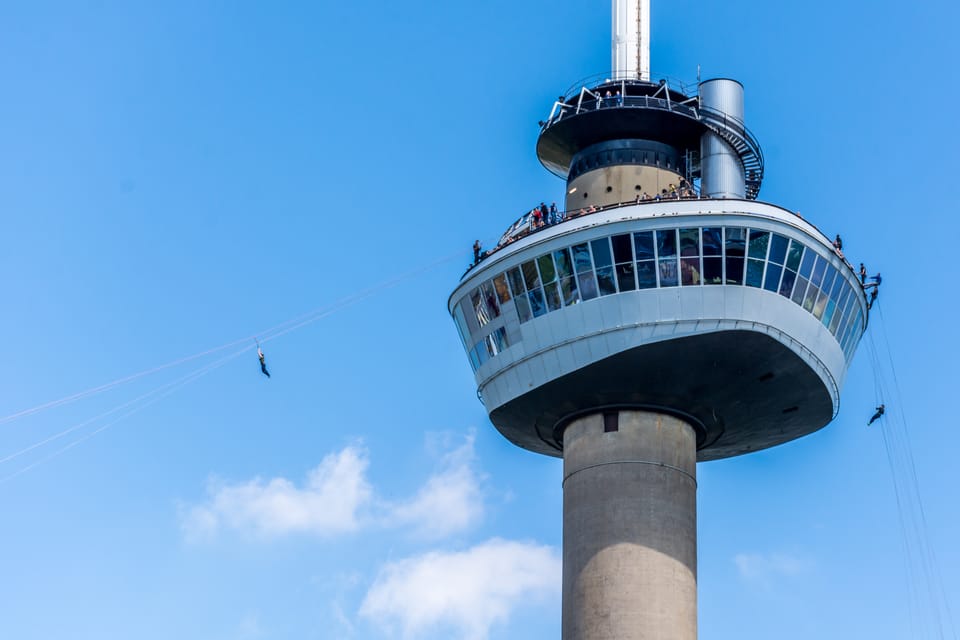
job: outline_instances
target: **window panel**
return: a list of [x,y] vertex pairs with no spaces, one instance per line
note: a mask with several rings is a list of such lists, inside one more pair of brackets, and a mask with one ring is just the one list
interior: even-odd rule
[[[704,284],[722,284],[722,268],[723,270],[722,258],[718,256],[717,257],[705,256],[703,259],[703,280]],[[706,240],[703,248],[706,250]]]
[[459,335],[460,335],[461,341],[464,346],[465,350],[468,344],[470,333],[460,304],[455,305],[453,314]]
[[838,272],[831,291],[830,295],[833,300],[839,302],[842,289],[844,285],[847,281],[842,272]]
[[489,354],[487,350],[486,344],[486,340],[484,339],[475,344],[473,350],[476,354],[478,361],[481,366],[489,360]]
[[803,308],[809,312],[813,312],[813,306],[819,292],[819,290],[811,281],[808,287],[802,304]]
[[779,295],[790,298],[796,278],[796,273],[789,270],[785,270],[779,289]]
[[722,228],[704,228],[702,232],[702,254],[705,256],[722,256]]
[[700,233],[699,228],[679,229],[679,237],[680,255],[683,257],[700,255]]
[[494,286],[496,290],[499,301],[502,303],[508,302],[511,298],[505,274],[501,274],[493,279]]
[[480,288],[487,311],[491,319],[499,317],[500,313],[499,304],[497,300],[496,292],[492,280],[483,283]]
[[817,257],[815,253],[807,249],[804,254],[799,272],[800,275],[806,278],[809,278],[815,258]]
[[561,279],[561,294],[564,306],[569,306],[578,303],[580,300],[576,277],[575,276],[572,276]]
[[634,244],[637,261],[654,259],[654,254],[653,233],[652,231],[634,233]]
[[780,282],[780,278],[783,268],[776,264],[770,263],[767,267],[764,284],[764,289],[773,292],[777,292]]
[[747,259],[747,273],[745,283],[748,286],[759,288],[762,285],[765,261],[761,260],[753,259]]
[[801,262],[802,255],[804,251],[804,246],[795,240],[792,240],[788,251],[786,267],[795,272],[799,270],[799,266]]
[[824,291],[828,296],[832,287],[837,275],[837,270],[828,264],[825,274],[824,279],[820,286],[821,290]]
[[479,330],[479,324],[477,321],[477,317],[472,304],[471,303],[471,296],[468,295],[461,299],[460,304],[463,314],[466,319],[468,328],[471,333],[474,333]]
[[833,299],[828,299],[822,319],[823,325],[829,329],[831,324],[834,313],[836,309],[836,303]]
[[769,261],[783,266],[786,256],[788,244],[788,239],[783,236],[773,233],[770,246]]
[[792,300],[797,304],[802,304],[808,285],[808,280],[801,276],[798,277],[793,291]]
[[744,262],[744,258],[746,247],[746,230],[742,228],[729,227],[724,229],[725,239],[725,254],[726,260],[725,265],[726,271],[725,278],[725,282],[729,284],[742,284],[743,280]]
[[531,310],[534,317],[539,317],[543,315],[547,312],[542,290],[538,286],[538,288],[528,291],[527,295],[530,302]]
[[621,292],[635,290],[636,288],[636,283],[634,277],[634,262],[628,262],[623,264],[618,264],[616,268],[618,285]]
[[526,290],[523,282],[523,278],[519,267],[507,272],[509,283],[514,297],[522,297],[522,295]]
[[470,349],[468,354],[473,371],[476,372],[480,366],[480,362],[476,352],[476,348],[475,346]]
[[636,272],[639,289],[655,288],[657,286],[655,260],[646,260],[637,263],[637,272]]
[[486,309],[481,290],[478,288],[472,292],[470,296],[473,312],[477,320],[480,327],[482,327],[488,323],[492,319]]
[[541,278],[541,282],[545,284],[555,281],[556,277],[556,272],[552,257],[550,254],[546,254],[537,258]]
[[560,295],[557,282],[552,282],[544,285],[544,289],[546,302],[549,311],[556,311],[562,307]]
[[591,244],[594,262],[597,267],[607,267],[613,265],[609,242],[609,238],[603,238],[601,239],[593,240]]
[[577,273],[582,273],[587,271],[591,271],[593,267],[590,255],[590,251],[587,242],[572,246],[573,258]]
[[817,256],[817,260],[811,277],[811,282],[818,287],[821,286],[826,269],[827,263],[826,259],[821,256]]
[[749,257],[765,260],[766,258],[769,241],[770,233],[765,231],[751,230],[749,236]]
[[565,278],[571,276],[573,273],[573,266],[570,257],[569,249],[564,248],[553,252],[553,256],[559,278]]
[[614,277],[613,267],[603,267],[596,270],[599,291],[600,295],[608,295],[617,293]]
[[531,291],[539,287],[540,283],[539,275],[534,261],[529,261],[522,264],[521,267],[527,292]]
[[681,271],[681,281],[684,286],[700,285],[700,280],[701,267],[699,257],[686,257],[681,259],[680,263]]
[[587,272],[578,274],[578,279],[580,295],[583,300],[590,300],[598,296],[597,286],[593,271],[589,271]]
[[611,238],[615,263],[620,264],[634,261],[631,245],[631,237],[628,233],[621,235],[616,235]]
[[676,255],[676,229],[660,230],[656,231],[657,245],[657,253],[659,258],[662,258]]
[[514,299],[519,319],[522,324],[532,319],[532,313],[529,301],[525,294],[522,294],[515,297]]
[[821,290],[814,304],[813,309],[813,314],[817,319],[821,319],[825,310],[827,302],[829,298],[827,294],[822,292]]
[[659,278],[660,286],[663,287],[678,286],[678,279],[677,258],[667,258],[659,261]]

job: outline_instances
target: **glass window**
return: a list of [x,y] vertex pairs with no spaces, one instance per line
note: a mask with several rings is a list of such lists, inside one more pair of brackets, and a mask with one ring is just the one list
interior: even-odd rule
[[770,233],[765,231],[751,230],[749,236],[749,257],[764,260],[766,259]]
[[539,317],[547,313],[542,290],[538,286],[538,288],[528,291],[527,295],[530,302],[531,309],[534,317]]
[[468,328],[471,333],[478,331],[480,326],[477,321],[476,313],[472,304],[471,303],[471,296],[468,295],[463,297],[460,302],[460,306],[462,307],[462,313],[466,319]]
[[578,303],[580,300],[576,277],[570,276],[571,277],[566,277],[561,280],[561,293],[564,306],[569,306]]
[[470,334],[463,313],[462,309],[460,304],[455,305],[453,314],[459,335],[462,343],[465,349],[467,347]]
[[742,284],[743,280],[744,262],[744,258],[746,246],[746,230],[742,228],[731,228],[729,227],[724,229],[725,235],[725,260],[726,271],[725,282],[728,284]]
[[822,319],[823,325],[829,329],[832,321],[832,318],[836,309],[836,302],[832,299],[828,299]]
[[534,261],[529,261],[522,264],[521,266],[527,291],[531,291],[538,288],[540,284],[539,275]]
[[764,284],[764,289],[773,292],[777,292],[780,282],[780,278],[783,268],[776,264],[770,263],[767,267]]
[[634,245],[636,253],[636,258],[638,262],[642,260],[650,260],[654,259],[653,233],[651,231],[634,233]]
[[635,290],[636,289],[636,285],[634,277],[634,262],[623,263],[616,266],[617,279],[620,292]]
[[500,303],[507,303],[511,298],[510,292],[507,284],[505,274],[501,274],[494,278],[493,281]]
[[483,300],[481,290],[478,288],[471,293],[470,298],[474,314],[477,319],[479,326],[482,327],[490,322],[491,318],[486,309],[486,306]]
[[525,294],[520,294],[514,298],[520,322],[524,323],[532,319],[532,313],[529,301]]
[[542,256],[538,257],[537,261],[539,268],[542,283],[546,284],[552,282],[556,279],[556,272],[553,260],[550,254],[547,254]]
[[798,271],[804,249],[804,246],[795,240],[791,240],[786,263],[787,268],[795,272]]
[[828,265],[826,271],[823,282],[821,283],[820,287],[823,292],[828,295],[833,285],[835,279],[837,275],[836,269]]
[[563,278],[571,276],[573,273],[573,266],[570,257],[569,249],[564,248],[553,253],[554,260],[559,277]]
[[722,256],[722,228],[704,228],[702,231],[702,254],[705,256]]
[[808,249],[804,254],[799,272],[802,277],[809,278],[816,255]]
[[659,259],[671,256],[676,256],[676,229],[660,230],[656,231],[657,243],[657,251]]
[[657,285],[655,264],[655,260],[645,260],[637,263],[637,270],[636,272],[639,289],[655,288]]
[[814,304],[813,309],[813,314],[817,319],[821,319],[825,310],[828,298],[828,295],[821,290]]
[[581,273],[592,270],[593,266],[592,265],[589,248],[586,242],[572,247],[573,259],[577,273]]
[[613,248],[614,259],[616,264],[621,264],[634,261],[631,246],[631,238],[629,234],[617,235],[611,237]]
[[613,265],[610,249],[609,241],[608,237],[591,241],[591,244],[594,262],[597,267],[608,267]]
[[762,260],[752,259],[748,259],[747,264],[747,273],[745,281],[745,284],[752,287],[758,287],[762,286],[765,262]]
[[779,289],[779,295],[790,298],[796,278],[796,273],[788,269],[784,271],[781,283]]
[[819,290],[811,281],[807,289],[802,305],[805,310],[812,313],[815,300],[816,300]]
[[793,291],[792,300],[797,304],[802,304],[808,285],[808,280],[800,275],[796,280],[796,284]]
[[699,228],[691,229],[680,229],[679,234],[681,281],[682,285],[699,285],[701,280],[701,274],[702,268],[700,263],[699,252],[700,243],[699,232]]
[[613,267],[599,267],[596,271],[599,291],[600,295],[607,295],[614,294],[617,292],[614,280],[614,274]]
[[678,277],[677,260],[674,256],[673,258],[661,259],[659,262],[659,274],[660,286],[663,287],[678,286]]
[[598,296],[597,286],[593,271],[593,270],[578,274],[578,279],[580,295],[583,300],[590,300]]
[[846,279],[841,272],[838,272],[835,280],[830,294],[831,298],[835,301],[839,301],[840,295],[843,288],[844,283],[846,283]]
[[499,304],[497,300],[496,291],[493,285],[493,280],[484,282],[481,286],[481,291],[488,315],[492,319],[500,316]]
[[514,297],[521,297],[525,290],[523,279],[520,268],[514,268],[507,272],[508,278],[512,291]]
[[822,284],[824,275],[826,270],[827,263],[826,259],[821,256],[817,256],[817,260],[812,273],[811,282],[818,287]]
[[[723,270],[722,258],[718,256],[705,256],[703,259],[703,280],[704,284],[722,284],[722,268]],[[704,248],[706,249],[706,244]]]
[[476,354],[478,361],[481,366],[489,360],[489,354],[486,347],[486,340],[484,339],[474,345],[473,350]]
[[783,265],[786,257],[788,243],[788,239],[777,234],[773,234],[772,237],[770,247],[769,261],[779,265]]
[[555,311],[561,308],[561,300],[557,282],[551,282],[544,285],[544,289],[547,306],[549,311]]
[[475,372],[479,368],[480,362],[476,352],[476,348],[475,346],[470,349],[468,354],[472,368]]

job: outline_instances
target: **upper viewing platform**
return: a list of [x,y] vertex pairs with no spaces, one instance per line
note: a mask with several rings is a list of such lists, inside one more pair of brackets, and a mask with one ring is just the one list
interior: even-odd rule
[[[666,78],[649,81],[614,73],[608,73],[587,78],[573,86],[555,102],[546,120],[540,122],[541,129],[536,152],[543,165],[554,174],[569,181],[576,177],[573,173],[586,167],[600,168],[603,164],[658,166],[670,170],[692,182],[702,177],[702,161],[711,152],[702,146],[705,134],[712,134],[731,150],[741,166],[746,199],[755,199],[759,193],[764,171],[764,161],[759,142],[743,123],[742,86],[735,81],[720,79],[689,85]],[[665,155],[650,148],[650,143],[667,146],[672,152]]]

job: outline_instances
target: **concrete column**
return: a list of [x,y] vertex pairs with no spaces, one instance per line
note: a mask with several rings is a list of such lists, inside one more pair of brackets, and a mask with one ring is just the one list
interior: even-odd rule
[[694,428],[676,417],[645,411],[623,410],[605,414],[600,412],[573,420],[564,431],[563,573],[562,640],[696,640],[697,634],[696,579],[696,438]]

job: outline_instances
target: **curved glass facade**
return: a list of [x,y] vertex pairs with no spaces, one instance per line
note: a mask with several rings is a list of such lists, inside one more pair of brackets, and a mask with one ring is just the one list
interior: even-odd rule
[[864,318],[856,297],[861,293],[822,255],[797,241],[770,231],[744,227],[720,226],[712,227],[686,227],[633,232],[594,239],[546,253],[491,278],[462,298],[454,308],[454,317],[474,369],[513,343],[501,322],[479,341],[471,344],[470,337],[505,313],[516,313],[520,323],[593,298],[643,289],[693,286],[736,285],[760,288],[791,300],[817,318],[836,338],[849,362],[864,325]]

